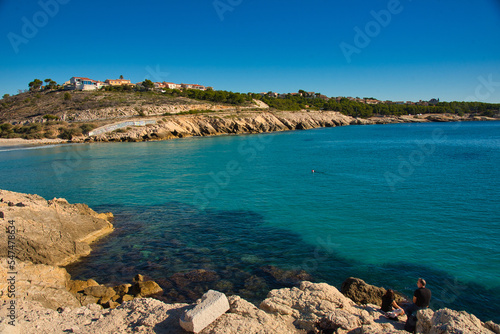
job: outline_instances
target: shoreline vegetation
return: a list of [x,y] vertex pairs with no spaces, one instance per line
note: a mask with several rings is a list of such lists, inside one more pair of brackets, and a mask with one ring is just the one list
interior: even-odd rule
[[[150,333],[185,333],[179,325],[179,320],[185,312],[196,305],[183,302],[167,303],[162,298],[164,291],[157,283],[138,274],[130,284],[108,286],[89,279],[85,281],[73,280],[63,267],[90,253],[90,245],[95,241],[113,232],[112,213],[97,213],[84,204],[71,204],[61,198],[46,200],[40,196],[0,190],[0,225],[9,232],[9,244],[0,244],[3,256],[0,268],[2,275],[10,275],[8,280],[0,281],[0,331],[9,332],[15,326],[24,333],[56,333],[60,332],[99,333],[133,332]],[[327,283],[311,283],[306,272],[295,273],[293,284],[269,292],[266,298],[257,306],[236,295],[228,295],[229,309],[200,333],[274,333],[324,333],[319,330],[338,330],[334,333],[404,333],[404,316],[397,321],[387,319],[379,308],[385,289],[370,285],[359,279],[351,277],[345,280],[340,291]],[[466,333],[500,333],[500,326],[490,321],[482,322],[474,315],[445,308],[438,310],[427,309],[418,312],[417,333],[455,333],[459,331]],[[190,280],[196,280],[209,272],[199,270],[193,272],[176,274],[177,284],[185,285]],[[291,278],[290,273],[281,270],[281,274]]]
[[[73,142],[132,141],[162,140],[182,137],[271,132],[357,124],[385,124],[389,123],[500,120],[500,105],[476,102],[440,102],[434,99],[428,102],[401,102],[381,101],[371,98],[357,98],[345,97],[329,98],[318,93],[301,91],[289,94],[265,93],[236,93],[224,91],[186,89],[182,90],[145,88],[141,86],[113,86],[97,91],[65,91],[54,84],[11,96],[5,95],[0,101],[0,145],[33,145]],[[134,127],[126,127],[98,136],[89,136],[94,129],[129,120],[143,121],[147,119],[155,121],[156,125],[148,125],[146,131],[139,131]],[[199,124],[190,129],[190,121]],[[23,139],[28,140],[16,142],[12,139]]]

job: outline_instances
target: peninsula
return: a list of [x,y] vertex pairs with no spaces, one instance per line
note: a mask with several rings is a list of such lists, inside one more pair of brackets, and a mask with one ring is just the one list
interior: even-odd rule
[[215,90],[199,85],[176,85],[168,83],[154,83],[147,80],[141,83],[133,84],[124,79],[106,80],[98,90],[97,81],[84,78],[72,77],[63,87],[48,79],[46,86],[41,86],[42,80],[30,82],[30,89],[15,96],[4,96],[0,104],[0,145],[45,144],[72,142],[133,141],[162,140],[182,137],[273,132],[350,125],[400,123],[496,120],[500,119],[500,105],[475,102],[440,102],[436,99],[416,102],[403,102],[381,101],[373,98],[327,97],[319,93],[300,91],[296,93],[279,94],[272,92],[256,94],[251,92],[246,94]]

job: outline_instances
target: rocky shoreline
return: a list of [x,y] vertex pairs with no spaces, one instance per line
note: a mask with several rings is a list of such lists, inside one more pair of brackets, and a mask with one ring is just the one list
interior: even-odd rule
[[[131,283],[111,287],[100,284],[91,279],[84,281],[72,280],[66,270],[60,267],[90,253],[90,244],[113,231],[112,214],[99,214],[83,204],[70,204],[64,199],[46,200],[39,196],[0,190],[0,224],[12,238],[3,238],[0,244],[1,257],[0,276],[0,332],[7,333],[186,333],[179,325],[179,319],[185,311],[193,308],[196,304],[178,303],[166,303],[161,300],[163,291],[157,283],[138,274]],[[399,321],[387,320],[379,309],[380,299],[385,290],[368,284],[359,279],[350,278],[344,282],[341,291],[325,283],[311,283],[306,273],[286,273],[275,268],[276,273],[288,278],[295,277],[293,287],[271,290],[258,307],[236,295],[229,296],[229,309],[200,333],[404,333],[404,317]],[[419,313],[418,333],[500,333],[500,326],[491,322],[483,323],[472,314],[445,309],[435,311],[426,310]],[[185,283],[205,273],[177,274],[175,279]],[[16,247],[10,247],[12,240]]]
[[348,116],[338,112],[328,111],[304,111],[297,112],[277,111],[272,112],[268,111],[246,111],[200,115],[174,115],[156,119],[156,124],[143,127],[131,127],[124,130],[120,130],[95,136],[74,138],[73,142],[130,142],[156,140],[164,140],[189,137],[228,135],[235,134],[252,134],[313,129],[315,128],[357,125],[409,123],[446,122],[497,120],[489,117],[446,115],[434,114],[430,115],[373,117],[365,119]]
[[[464,121],[489,121],[498,119],[481,116],[442,114],[391,116],[364,118],[351,117],[338,112],[330,111],[312,111],[304,110],[295,112],[287,111],[266,111],[259,109],[254,111],[250,110],[224,111],[195,115],[179,115],[173,114],[165,116],[132,117],[126,120],[141,122],[152,121],[156,124],[149,124],[145,126],[133,126],[93,136],[81,136],[73,137],[72,140],[50,139],[25,140],[19,139],[0,139],[0,146],[10,146],[45,145],[71,143],[118,142],[131,142],[165,140],[190,137],[265,133],[352,125],[394,124],[399,123],[459,122]],[[115,123],[107,123],[108,127]]]

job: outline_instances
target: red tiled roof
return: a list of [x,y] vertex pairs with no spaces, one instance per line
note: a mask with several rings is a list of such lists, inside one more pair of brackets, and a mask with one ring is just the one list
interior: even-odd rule
[[97,82],[95,80],[84,77],[74,77],[75,79],[79,79],[87,81]]

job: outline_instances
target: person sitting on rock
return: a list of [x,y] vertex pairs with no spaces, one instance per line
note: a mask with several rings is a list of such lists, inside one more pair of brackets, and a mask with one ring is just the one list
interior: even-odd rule
[[381,307],[382,311],[386,312],[385,316],[392,319],[397,319],[398,316],[404,314],[404,310],[396,303],[394,291],[392,289],[388,289],[384,295],[382,297],[382,303]]
[[413,303],[404,309],[408,317],[405,326],[405,330],[412,332],[414,331],[416,324],[416,311],[429,307],[430,302],[431,298],[431,290],[425,287],[426,285],[426,281],[420,277],[417,282],[418,289],[414,290]]
[[405,311],[407,315],[411,315],[414,312],[429,307],[430,302],[431,298],[431,290],[425,287],[426,286],[426,282],[423,278],[419,278],[417,282],[418,289],[414,290],[413,302]]

